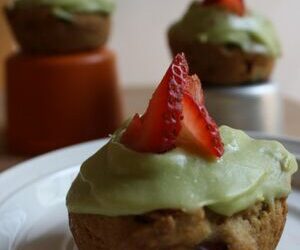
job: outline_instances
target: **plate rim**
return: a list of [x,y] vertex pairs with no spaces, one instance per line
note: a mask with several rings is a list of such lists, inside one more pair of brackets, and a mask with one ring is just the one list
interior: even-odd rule
[[[70,146],[52,151],[27,160],[15,165],[8,169],[0,173],[0,187],[5,187],[5,192],[0,192],[0,204],[7,199],[14,191],[27,184],[33,181],[42,177],[68,168],[75,165],[79,165],[86,159],[100,149],[109,139],[109,138],[94,140]],[[29,171],[34,174],[28,174]],[[52,165],[53,163],[53,167],[49,167]]]

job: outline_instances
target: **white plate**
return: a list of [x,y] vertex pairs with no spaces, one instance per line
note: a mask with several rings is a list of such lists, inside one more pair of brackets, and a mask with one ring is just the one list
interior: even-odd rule
[[[23,163],[7,171],[0,175],[0,250],[76,250],[75,246],[68,228],[68,224],[67,211],[65,205],[65,195],[78,171],[80,164],[88,157],[97,151],[107,140],[100,140],[79,145],[56,151]],[[289,202],[290,210],[287,223],[284,234],[280,243],[279,250],[300,250],[300,192],[294,191],[289,198]],[[299,142],[292,142],[288,140],[284,143],[292,152],[300,154],[300,146]]]

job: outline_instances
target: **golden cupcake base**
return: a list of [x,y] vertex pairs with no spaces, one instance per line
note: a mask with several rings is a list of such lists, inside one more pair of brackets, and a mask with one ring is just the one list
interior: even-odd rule
[[183,52],[186,54],[190,67],[190,72],[199,76],[204,86],[236,86],[254,84],[261,82],[267,81],[270,77],[273,71],[275,63],[275,59],[273,57],[262,54],[245,52],[236,47],[229,47],[224,45],[204,44],[197,42],[188,43],[180,41],[177,41],[170,36],[169,41],[170,47],[173,55]]
[[159,211],[139,216],[131,216],[109,217],[97,215],[89,215],[70,213],[69,216],[70,227],[79,250],[117,250],[121,249],[140,250],[196,250],[200,249],[213,250],[268,250],[275,249],[279,241],[285,224],[287,212],[287,207],[285,199],[274,201],[274,204],[258,203],[251,208],[230,217],[226,217],[218,215],[206,209],[201,209],[193,214],[189,214],[178,211],[166,210]]

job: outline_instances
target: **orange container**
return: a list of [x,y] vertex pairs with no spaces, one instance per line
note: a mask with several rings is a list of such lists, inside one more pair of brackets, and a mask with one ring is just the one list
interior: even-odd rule
[[15,153],[30,154],[37,154],[65,146],[89,140],[105,137],[111,133],[120,125],[121,117],[121,111],[118,88],[114,53],[106,48],[92,51],[74,54],[40,56],[17,53],[8,58],[6,65],[7,87],[7,141],[9,149]]

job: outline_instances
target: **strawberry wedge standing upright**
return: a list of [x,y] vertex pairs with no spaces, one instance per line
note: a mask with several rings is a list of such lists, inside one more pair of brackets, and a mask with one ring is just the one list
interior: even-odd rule
[[134,117],[132,121],[122,137],[122,143],[135,150],[141,152],[146,152],[163,153],[175,147],[175,142],[181,128],[182,110],[182,99],[183,91],[189,71],[187,62],[185,58],[184,54],[178,54],[167,71],[163,79],[157,88],[153,95],[145,114],[141,118],[137,113]]
[[158,153],[163,153],[177,147],[181,147],[209,158],[221,157],[224,151],[223,145],[221,139],[217,126],[206,110],[203,93],[200,80],[196,75],[192,76],[188,76],[188,66],[184,54],[178,54],[175,58],[158,87],[154,93],[145,114],[141,117],[137,114],[133,118],[123,135],[122,134],[121,142],[128,147],[139,152]]
[[224,149],[222,141],[219,132],[218,128],[215,122],[210,116],[205,106],[205,104],[203,92],[199,78],[195,74],[194,76],[190,76],[183,94],[183,113],[182,128],[176,142],[177,146],[188,149],[197,153],[202,154],[209,158],[217,157],[221,157],[224,153]]

